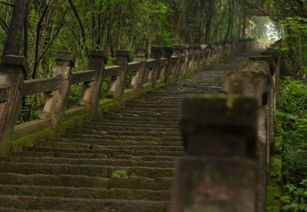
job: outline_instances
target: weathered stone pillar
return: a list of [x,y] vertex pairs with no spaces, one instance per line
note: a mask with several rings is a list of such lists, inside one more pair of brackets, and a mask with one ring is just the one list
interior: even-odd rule
[[21,102],[23,95],[23,89],[24,79],[27,73],[27,65],[26,60],[24,57],[9,55],[4,57],[3,63],[0,69],[0,85],[2,88],[1,96],[0,111],[0,154],[3,153],[8,152],[10,147],[9,143],[12,137],[18,114],[18,109],[20,108]]
[[179,71],[178,69],[178,74],[181,75],[185,73],[186,69],[185,70],[186,64],[186,51],[184,46],[180,45],[181,46],[177,45],[179,46],[174,47],[178,49],[178,52],[176,53],[179,58],[178,62],[179,68],[178,66]]
[[151,49],[151,53],[150,57],[156,60],[157,60],[157,66],[150,71],[149,75],[149,79],[152,85],[152,87],[155,87],[156,85],[157,80],[160,75],[161,70],[162,72],[161,58],[163,54],[163,47],[155,46],[154,45]]
[[72,70],[74,66],[75,62],[74,55],[67,53],[58,53],[56,56],[56,65],[52,69],[52,77],[61,77],[62,79],[61,83],[58,90],[52,91],[47,94],[47,99],[45,104],[44,109],[40,116],[41,119],[51,119],[51,127],[56,128],[64,115],[66,103],[70,87],[70,82]]
[[187,46],[185,45],[183,45],[183,58],[182,73],[186,74],[184,73],[187,73],[189,70],[189,50]]
[[174,56],[178,57],[177,58],[175,62],[175,68],[173,70],[175,71],[173,72],[176,78],[178,78],[182,73],[182,66],[183,62],[182,57],[182,48],[179,46],[175,46],[174,48],[173,46],[174,52]]
[[277,90],[276,81],[277,83],[276,75],[277,63],[276,65],[275,61],[271,55],[265,55],[263,56],[255,56],[250,58],[251,61],[264,61],[268,63],[270,67],[270,80],[271,80],[268,86],[268,90],[267,94],[268,104],[268,124],[269,142],[271,146],[271,148],[269,149],[273,150],[275,133],[274,132],[274,126],[275,120],[273,111],[276,110],[276,100]]
[[228,94],[238,94],[257,99],[257,104],[259,108],[258,113],[258,120],[257,143],[257,211],[261,212],[265,211],[266,203],[266,196],[267,174],[268,167],[269,161],[269,128],[268,130],[269,111],[267,107],[268,99],[268,95],[270,84],[270,74],[269,65],[265,62],[248,62],[242,66],[239,72],[234,72],[229,74],[226,79],[225,85],[225,89]]
[[126,50],[118,50],[116,53],[116,58],[115,64],[120,66],[122,67],[122,71],[120,75],[118,75],[111,85],[108,94],[112,96],[113,96],[113,98],[118,100],[121,99],[124,93],[124,88],[125,90],[126,84],[127,72],[128,62],[131,62],[131,56],[130,51]]
[[148,56],[147,50],[143,49],[137,49],[136,54],[135,62],[141,62],[142,64],[142,65],[139,70],[139,71],[136,72],[132,78],[131,85],[134,90],[138,90],[142,88],[145,80],[146,73],[146,60]]
[[83,95],[81,99],[80,104],[85,106],[90,113],[94,114],[97,110],[97,106],[101,97],[101,89],[103,81],[103,72],[105,71],[104,67],[107,59],[105,55],[104,51],[93,51],[90,55],[88,67],[89,70],[95,70],[97,71],[97,75],[96,75],[94,80],[85,84]]
[[163,50],[163,55],[166,59],[167,57],[167,62],[164,69],[161,71],[160,75],[160,79],[165,83],[167,83],[168,79],[171,74],[174,74],[174,70],[176,67],[173,63],[173,62],[172,58],[174,51],[173,47],[164,47]]
[[196,56],[195,67],[193,67],[197,70],[200,68],[201,64],[201,46],[199,45],[195,45],[194,47]]
[[257,109],[257,104],[254,99],[237,96],[201,96],[185,98],[183,105],[181,128],[183,138],[187,152],[187,156],[179,160],[177,164],[171,204],[171,212],[199,211],[204,212],[235,212],[233,211],[255,212],[256,186],[255,161],[256,151]]

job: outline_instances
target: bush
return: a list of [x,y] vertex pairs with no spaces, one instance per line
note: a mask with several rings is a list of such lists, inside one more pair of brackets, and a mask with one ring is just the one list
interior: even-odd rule
[[276,128],[277,130],[277,139],[281,140],[281,153],[283,161],[283,175],[285,183],[283,187],[285,195],[282,199],[284,206],[284,211],[307,211],[306,203],[307,191],[306,193],[307,177],[307,110],[307,85],[302,81],[291,78],[285,78],[281,83],[281,84],[278,96],[278,104]]

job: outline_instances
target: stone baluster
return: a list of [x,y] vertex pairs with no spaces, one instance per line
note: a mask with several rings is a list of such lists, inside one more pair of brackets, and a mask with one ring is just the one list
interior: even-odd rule
[[56,65],[52,69],[52,77],[61,77],[62,79],[61,83],[58,90],[55,90],[47,93],[47,99],[43,111],[40,115],[40,119],[51,119],[51,127],[56,128],[63,117],[65,109],[67,98],[69,94],[71,74],[72,74],[72,68],[74,67],[75,61],[74,56],[69,53],[58,53],[56,56]]
[[157,65],[153,68],[151,70],[149,74],[149,79],[151,83],[153,88],[156,86],[156,81],[157,83],[158,77],[159,77],[163,67],[161,64],[161,58],[163,54],[163,47],[155,46],[154,45],[151,49],[151,53],[150,57],[156,60],[157,60]]
[[146,68],[146,62],[148,55],[147,50],[143,49],[137,49],[136,54],[135,62],[141,62],[142,64],[142,65],[138,71],[136,72],[132,78],[131,85],[134,90],[138,90],[142,88],[143,88],[143,84],[145,83],[145,78],[147,69]]
[[94,115],[97,110],[97,106],[101,97],[101,89],[103,82],[103,76],[105,69],[105,63],[107,63],[107,59],[105,55],[104,51],[92,51],[90,55],[88,67],[89,70],[95,70],[98,72],[97,73],[94,80],[90,82],[86,82],[84,87],[84,91],[80,101],[80,104],[86,107],[88,112]]
[[23,95],[23,90],[24,80],[27,74],[27,70],[28,66],[24,57],[12,55],[7,55],[9,56],[4,56],[3,62],[0,68],[0,86],[6,87],[2,94],[3,98],[3,102],[0,103],[0,154],[4,154],[4,153],[9,151],[11,138],[12,138],[18,114],[18,109],[20,108]]
[[122,71],[121,72],[111,84],[108,94],[112,96],[113,96],[114,99],[119,100],[123,97],[125,86],[126,88],[126,84],[127,72],[128,62],[131,62],[131,55],[130,51],[126,50],[118,50],[116,53],[116,59],[115,64],[120,66],[122,67]]
[[167,57],[167,63],[165,64],[165,68],[163,69],[162,70],[160,74],[160,79],[165,83],[167,83],[168,79],[170,75],[175,74],[174,71],[176,67],[175,64],[173,64],[172,58],[174,51],[173,47],[164,47],[163,50],[163,55],[166,59]]

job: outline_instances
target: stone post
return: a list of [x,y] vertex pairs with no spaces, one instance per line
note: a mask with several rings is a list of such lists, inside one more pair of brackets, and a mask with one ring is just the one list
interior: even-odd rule
[[189,57],[189,50],[187,46],[185,45],[183,45],[183,65],[182,69],[183,67],[183,72],[181,73],[185,73],[184,74],[188,72],[189,70],[189,60],[190,62]]
[[254,99],[237,96],[198,96],[186,98],[183,103],[181,125],[181,129],[187,153],[187,157],[180,159],[177,163],[171,203],[171,212],[199,211],[204,212],[235,212],[233,211],[255,212],[256,188],[256,168],[254,160],[256,156],[257,105]]
[[174,53],[176,57],[177,56],[178,57],[177,62],[177,75],[179,76],[183,74],[185,69],[184,70],[185,64],[184,66],[185,62],[185,58],[184,47],[183,47],[179,45],[175,46],[174,47],[174,51],[175,49]]
[[130,51],[126,50],[118,50],[116,53],[116,59],[115,64],[120,66],[122,67],[122,71],[120,75],[116,77],[116,78],[112,83],[109,90],[108,94],[112,96],[113,96],[113,98],[118,100],[121,99],[124,93],[124,88],[125,90],[126,84],[127,72],[128,62],[131,62],[131,56]]
[[195,67],[193,67],[197,70],[199,67],[200,69],[201,63],[201,46],[199,45],[195,45],[194,47],[196,56],[196,60]]
[[189,71],[193,71],[194,70],[195,62],[195,50],[193,46],[192,45],[188,45],[189,55],[189,62],[188,62],[189,64],[188,69]]
[[83,95],[81,99],[80,103],[87,108],[87,111],[94,115],[97,110],[97,106],[101,97],[101,89],[103,82],[103,75],[105,63],[107,63],[107,59],[105,55],[104,51],[92,51],[90,55],[88,67],[89,70],[95,70],[97,71],[97,75],[96,75],[94,80],[85,84]]
[[176,74],[175,72],[176,78],[177,78],[183,74],[184,72],[184,65],[185,57],[183,53],[183,47],[181,46],[175,46],[174,49],[174,55],[177,56],[176,65]]
[[164,47],[163,49],[164,57],[167,58],[167,62],[164,69],[161,71],[160,75],[160,79],[165,83],[167,83],[168,79],[171,74],[176,74],[174,73],[176,69],[175,63],[174,65],[173,62],[172,58],[174,51],[173,47]]
[[51,127],[56,128],[63,117],[65,112],[66,101],[69,94],[71,74],[72,74],[72,68],[74,67],[75,61],[74,56],[69,53],[58,53],[56,56],[56,65],[52,69],[52,77],[61,77],[62,79],[59,90],[52,91],[47,94],[47,99],[45,104],[44,109],[40,116],[41,119],[51,119]]
[[161,59],[163,52],[163,47],[155,46],[154,45],[151,49],[151,53],[150,57],[157,60],[157,66],[150,71],[149,76],[149,80],[151,81],[152,87],[155,87],[157,80],[160,75],[161,69],[162,67],[161,63]]
[[257,99],[258,111],[258,120],[257,143],[257,211],[261,212],[265,211],[266,203],[266,194],[267,176],[269,160],[269,128],[268,130],[269,111],[267,107],[268,101],[268,94],[271,80],[270,79],[270,74],[269,65],[265,62],[249,62],[243,65],[239,72],[234,72],[229,74],[226,79],[225,86],[226,92],[229,94],[238,94]]
[[10,149],[10,142],[13,135],[14,127],[16,123],[17,118],[23,95],[23,90],[24,80],[27,73],[27,66],[26,59],[23,57],[13,55],[4,56],[3,64],[0,68],[0,85],[3,86],[2,91],[2,101],[0,104],[0,153],[7,153]]
[[260,61],[264,61],[268,63],[270,67],[270,77],[271,81],[269,85],[268,92],[268,119],[269,140],[271,147],[270,149],[273,150],[275,133],[274,132],[274,127],[275,119],[274,112],[272,111],[276,110],[276,106],[277,86],[276,84],[278,80],[276,77],[277,77],[277,69],[278,69],[277,65],[275,61],[271,55],[264,55],[262,56],[255,56],[250,58],[251,61],[256,61],[254,62]]
[[136,56],[135,61],[143,63],[142,64],[142,65],[138,71],[136,72],[132,78],[131,85],[134,90],[138,90],[142,88],[145,81],[146,71],[146,60],[148,56],[147,50],[145,49],[137,49],[136,54]]

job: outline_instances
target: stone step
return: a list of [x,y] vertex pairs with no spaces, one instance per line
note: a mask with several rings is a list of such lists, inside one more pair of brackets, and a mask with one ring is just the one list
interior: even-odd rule
[[32,148],[32,152],[30,147],[30,151],[24,151],[22,154],[20,153],[15,154],[16,157],[37,157],[41,158],[50,157],[67,158],[72,159],[107,159],[105,158],[114,159],[129,159],[136,160],[153,161],[157,161],[164,160],[173,161],[177,159],[182,155],[177,156],[175,155],[172,156],[168,155],[136,155],[122,154],[120,153],[116,154],[112,154],[110,153],[109,155],[105,154],[91,153],[82,153],[78,152],[72,153],[63,152],[62,150],[52,151],[46,149],[42,149],[45,151],[35,151],[33,150],[38,150],[38,148]]
[[163,116],[155,117],[147,117],[149,116],[143,117],[123,116],[120,116],[109,114],[111,115],[106,115],[104,118],[109,121],[128,121],[133,122],[130,124],[133,124],[135,122],[146,122],[157,123],[162,122],[168,124],[174,124],[178,123],[179,117],[167,117]]
[[179,127],[179,123],[177,122],[172,124],[163,122],[158,122],[160,123],[154,122],[140,122],[132,123],[125,121],[121,121],[119,120],[111,122],[107,120],[97,120],[90,123],[90,126],[95,125],[93,126],[107,127],[111,127],[115,126],[122,127],[133,127],[137,128],[139,127],[152,129],[169,128],[177,128]]
[[130,140],[132,141],[127,140],[123,141],[124,140],[117,140],[97,139],[84,139],[86,138],[80,139],[60,138],[53,138],[52,140],[48,141],[48,143],[57,142],[61,142],[77,144],[83,144],[87,145],[87,148],[90,145],[101,145],[106,147],[109,146],[118,146],[116,145],[123,146],[140,146],[138,145],[147,146],[157,145],[162,146],[173,146],[180,147],[182,146],[182,142],[180,141],[181,142],[156,141],[145,141],[147,142],[141,141],[136,141]]
[[148,177],[156,178],[157,177],[173,177],[173,168],[147,167],[140,167],[118,166],[89,165],[64,164],[42,163],[30,163],[22,162],[18,163],[10,162],[0,162],[0,172],[5,173],[5,172],[25,174],[51,174],[58,175],[62,174],[79,175],[98,176],[106,178],[114,176],[119,172],[123,172],[127,177],[131,176]]
[[120,145],[110,146],[112,145],[107,146],[91,144],[84,144],[69,142],[47,142],[49,143],[44,142],[44,143],[37,145],[37,147],[56,148],[71,149],[98,150],[112,151],[123,150],[144,150],[144,151],[149,150],[153,150],[174,151],[182,151],[184,150],[182,146],[173,146],[169,145],[167,146],[163,146],[158,144],[154,145],[142,145],[141,141],[139,145]]
[[107,130],[102,127],[103,128],[97,129],[82,129],[78,132],[81,134],[100,135],[114,135],[119,136],[119,135],[138,136],[149,136],[160,137],[169,135],[170,136],[179,136],[182,134],[178,131],[180,130],[176,130],[165,132],[160,132],[156,131],[156,132],[149,131],[129,130],[115,130],[109,129]]
[[[29,212],[29,210],[24,209],[8,208],[0,207],[0,211],[3,212]],[[58,210],[43,210],[45,212],[66,212],[68,211]],[[42,210],[31,210],[31,212],[41,212]]]
[[158,178],[134,177],[120,177],[106,178],[94,176],[80,175],[68,175],[36,174],[32,174],[6,173],[0,173],[1,185],[26,185],[49,186],[76,187],[78,188],[89,187],[96,188],[113,189],[117,188],[126,189],[142,189],[159,191],[160,190],[169,190],[172,185],[173,178],[166,177]]
[[147,161],[143,160],[130,159],[85,159],[73,158],[75,159],[70,158],[48,157],[42,157],[44,158],[36,157],[9,157],[11,158],[7,158],[0,160],[3,162],[9,162],[22,163],[20,162],[29,163],[37,163],[41,164],[45,163],[50,164],[61,164],[84,165],[96,165],[105,166],[138,167],[152,167],[169,168],[173,168],[175,164],[174,163],[173,161],[170,162],[166,160]]
[[69,133],[62,136],[60,137],[62,138],[81,139],[98,139],[105,140],[103,139],[110,140],[130,140],[147,142],[148,141],[152,142],[157,141],[155,142],[164,141],[181,141],[181,136],[174,136],[166,134],[163,135],[158,137],[159,136],[144,136],[134,135],[136,136],[130,135],[94,135],[82,133]]
[[79,149],[71,149],[57,148],[37,147],[29,147],[31,148],[26,148],[28,152],[29,151],[40,152],[59,153],[72,153],[76,154],[85,153],[89,153],[106,155],[108,158],[113,157],[115,157],[119,155],[124,155],[145,156],[150,156],[154,155],[158,156],[183,156],[185,152],[181,151],[177,151],[157,150],[130,150],[126,149],[120,150],[115,150],[111,152],[107,150],[93,150],[87,149],[89,150]]
[[135,212],[135,211],[142,212],[158,212],[167,211],[169,202],[167,201],[156,201],[134,200],[104,200],[94,199],[72,198],[43,197],[22,196],[0,195],[0,204],[2,207],[9,208],[27,209],[30,210],[53,210],[88,211],[102,211]]
[[170,114],[172,115],[176,114],[180,114],[180,109],[174,108],[175,109],[168,108],[170,109],[159,109],[157,108],[153,110],[152,109],[144,108],[139,108],[137,109],[133,107],[127,107],[125,108],[120,110],[117,112],[123,113],[121,112],[134,113],[143,115],[152,114],[161,113],[162,115],[166,114]]
[[145,189],[123,189],[113,188],[115,189],[85,187],[79,188],[74,187],[54,186],[48,186],[26,185],[6,185],[0,184],[0,195],[17,195],[28,196],[51,197],[74,198],[102,199],[116,199],[139,200],[147,200],[166,201],[170,201],[170,194],[169,190],[161,190],[157,191]]
[[113,125],[108,125],[110,126],[95,124],[90,124],[88,125],[83,127],[82,129],[89,130],[100,130],[101,132],[105,132],[114,131],[114,133],[125,131],[128,132],[138,132],[142,133],[146,132],[153,133],[174,133],[178,135],[180,135],[179,127],[162,127],[138,126],[133,126],[125,125],[127,126]]

